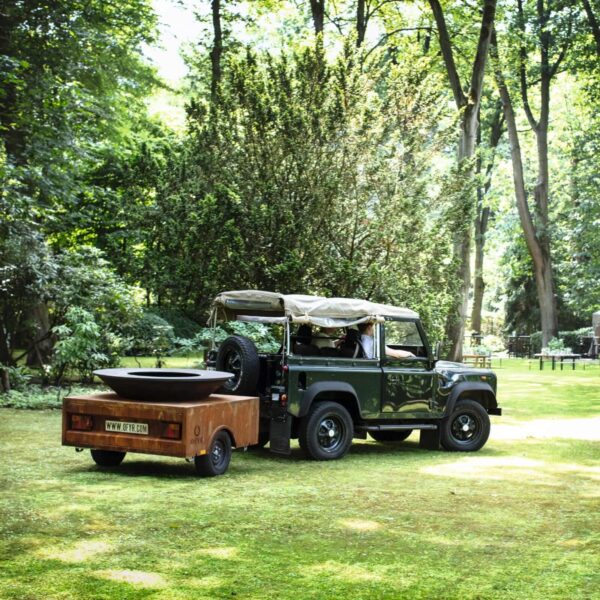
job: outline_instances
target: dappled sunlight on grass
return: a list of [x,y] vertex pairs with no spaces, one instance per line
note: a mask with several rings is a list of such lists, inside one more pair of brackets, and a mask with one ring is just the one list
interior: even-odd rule
[[232,559],[237,557],[238,553],[238,549],[234,547],[215,547],[213,548],[206,548],[195,550],[192,555],[206,556],[217,559]]
[[114,581],[122,582],[145,588],[164,588],[167,584],[167,580],[161,575],[157,573],[140,571],[124,570],[102,570],[100,571],[95,571],[94,575]]
[[69,563],[74,563],[83,562],[93,558],[100,554],[109,552],[113,545],[101,540],[83,540],[76,543],[71,548],[64,548],[48,547],[41,549],[36,553],[40,558],[49,559],[55,559]]
[[341,525],[351,530],[362,532],[366,532],[375,531],[381,528],[381,524],[375,521],[369,520],[353,519],[341,520],[340,523]]
[[334,561],[327,561],[326,563],[311,565],[307,567],[308,574],[317,574],[326,576],[328,578],[339,579],[345,582],[377,581],[381,579],[381,574],[375,573],[372,569],[356,564],[347,564]]
[[541,419],[528,421],[517,425],[504,425],[496,422],[493,428],[493,439],[512,440],[520,440],[530,438],[546,439],[551,438],[567,438],[581,440],[600,441],[600,416],[594,418],[580,419]]

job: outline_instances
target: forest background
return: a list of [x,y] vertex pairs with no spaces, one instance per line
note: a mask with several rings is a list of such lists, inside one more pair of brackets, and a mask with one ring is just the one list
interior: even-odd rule
[[200,34],[183,48],[187,74],[177,85],[164,79],[146,56],[158,43],[162,26],[151,0],[0,1],[0,363],[4,390],[18,383],[24,362],[58,381],[71,369],[87,375],[93,368],[116,364],[123,354],[199,349],[207,342],[204,326],[210,301],[221,290],[253,288],[284,292],[360,297],[410,307],[420,313],[433,340],[444,340],[448,356],[460,358],[470,331],[499,336],[516,333],[536,335],[540,348],[570,331],[590,328],[592,313],[600,308],[600,188],[598,151],[600,147],[600,6],[596,0],[510,0],[405,2],[394,0],[217,0],[184,3]]

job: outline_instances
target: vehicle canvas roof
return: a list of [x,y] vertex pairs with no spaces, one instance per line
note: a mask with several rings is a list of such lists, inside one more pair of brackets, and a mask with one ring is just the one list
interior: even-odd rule
[[213,319],[223,315],[227,319],[249,320],[248,317],[267,317],[270,322],[288,319],[296,323],[308,323],[323,327],[341,327],[368,321],[379,321],[385,317],[418,318],[418,314],[410,309],[371,302],[366,300],[346,298],[329,298],[318,296],[292,294],[288,295],[258,290],[240,290],[220,293],[214,300]]

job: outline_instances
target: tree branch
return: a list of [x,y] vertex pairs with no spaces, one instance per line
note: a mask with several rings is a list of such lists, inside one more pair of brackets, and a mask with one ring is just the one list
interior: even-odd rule
[[461,110],[467,103],[467,99],[462,89],[459,76],[457,71],[449,36],[443,12],[439,0],[428,0],[435,19],[438,31],[438,37],[442,54],[446,68],[450,84],[458,110]]
[[525,34],[525,23],[522,0],[517,0],[518,10],[518,25],[521,36],[519,42],[519,72],[521,96],[525,112],[531,128],[535,130],[539,127],[534,117],[529,103],[526,67],[527,53],[524,40]]
[[600,59],[600,27],[597,20],[590,3],[589,0],[582,0],[585,11],[595,40],[597,53]]
[[469,102],[475,104],[479,104],[482,89],[486,63],[495,16],[496,4],[496,0],[484,0],[484,5],[478,45],[472,71],[470,91],[469,92]]
[[556,74],[561,64],[564,59],[571,42],[571,38],[573,19],[573,15],[571,11],[569,18],[568,30],[565,42],[557,59],[550,69],[550,78],[553,78]]

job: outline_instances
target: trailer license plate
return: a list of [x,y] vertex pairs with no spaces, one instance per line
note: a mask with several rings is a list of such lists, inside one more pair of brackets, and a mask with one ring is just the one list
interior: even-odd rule
[[110,432],[129,433],[131,434],[148,435],[148,423],[125,422],[106,420],[105,423],[105,430]]

